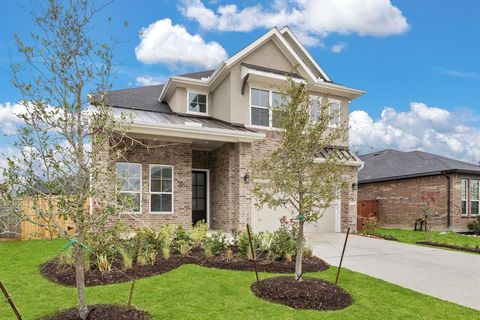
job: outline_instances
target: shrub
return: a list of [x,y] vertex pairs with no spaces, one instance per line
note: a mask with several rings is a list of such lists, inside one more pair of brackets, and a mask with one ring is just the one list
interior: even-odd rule
[[480,236],[480,215],[477,219],[467,224],[467,226],[468,230],[476,234],[479,234]]
[[270,250],[274,259],[286,259],[290,258],[295,255],[296,247],[296,241],[297,231],[294,225],[284,221],[281,221],[281,225],[280,228],[273,232],[271,237]]
[[134,241],[137,247],[138,248],[146,246],[154,248],[157,251],[161,250],[162,246],[162,241],[161,237],[158,233],[151,229],[146,227],[142,227],[137,229],[136,230],[136,237],[135,235]]
[[362,217],[361,219],[363,226],[363,233],[369,235],[373,235],[377,233],[378,229],[378,219],[375,217]]
[[182,239],[180,240],[178,240],[177,243],[178,249],[181,255],[185,256],[189,254],[190,253],[192,248],[191,244],[186,241]]
[[124,248],[120,248],[119,251],[122,261],[122,266],[123,270],[131,269],[133,263],[132,258],[128,252]]
[[158,251],[154,250],[151,250],[149,253],[148,258],[148,262],[153,266],[155,264],[157,255],[158,255]]
[[99,255],[97,259],[97,263],[98,269],[102,272],[110,272],[111,270],[111,264],[107,256],[103,255]]
[[227,249],[225,254],[227,261],[229,261],[233,259],[234,255],[233,251],[229,248],[230,249]]
[[91,263],[90,254],[89,252],[85,252],[84,257],[84,270],[86,271],[90,271],[91,269]]
[[75,262],[73,249],[70,248],[60,253],[59,258],[59,263],[64,265],[73,266]]
[[207,236],[208,227],[206,223],[202,220],[201,221],[197,222],[193,228],[191,232],[191,237],[193,244],[194,247],[204,246]]
[[313,251],[311,247],[309,246],[304,246],[303,253],[303,255],[305,258],[309,258],[313,257]]
[[[270,250],[271,240],[272,237],[270,233],[266,232],[260,232],[252,235],[252,241],[254,248],[255,254],[257,255],[262,252],[267,252]],[[251,253],[250,244],[247,232],[243,232],[238,239],[239,253],[241,257],[251,259],[253,258]]]
[[206,245],[204,248],[204,253],[206,258],[211,258],[213,256],[212,249],[211,250],[210,246]]
[[168,224],[164,224],[160,229],[159,233],[159,237],[161,244],[161,249],[163,258],[168,259],[169,259],[170,255],[170,251],[174,240],[175,234],[173,228]]
[[226,251],[229,246],[228,240],[226,234],[220,231],[213,233],[210,237],[206,239],[206,246],[207,246],[211,249],[212,253],[212,254],[217,255],[221,254]]
[[179,243],[180,244],[188,243],[192,247],[193,241],[190,235],[182,226],[178,226],[176,230],[175,231],[175,247],[177,251],[180,251]]
[[[122,242],[121,234],[128,230],[128,228],[124,223],[119,221],[114,225],[110,228],[103,232],[99,232],[92,235],[90,237],[87,241],[90,250],[95,257],[103,256],[109,261],[117,261],[119,257],[118,244]],[[98,258],[97,260],[97,268],[98,266]]]

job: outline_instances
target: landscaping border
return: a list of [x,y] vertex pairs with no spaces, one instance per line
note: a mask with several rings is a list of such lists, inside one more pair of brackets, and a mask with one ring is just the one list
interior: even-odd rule
[[431,241],[419,241],[415,243],[421,245],[425,245],[437,247],[452,249],[454,250],[467,252],[480,254],[480,248],[471,248],[454,245],[444,243],[440,243]]

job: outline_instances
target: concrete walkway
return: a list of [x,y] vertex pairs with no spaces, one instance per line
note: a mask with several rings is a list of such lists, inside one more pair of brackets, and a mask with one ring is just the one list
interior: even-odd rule
[[[452,251],[407,244],[397,242],[352,235],[349,238],[343,264],[345,268],[372,276],[428,295],[469,307],[480,310],[480,255]],[[343,245],[346,234],[334,233],[326,234],[308,234],[307,238],[315,254],[331,264],[338,266]]]

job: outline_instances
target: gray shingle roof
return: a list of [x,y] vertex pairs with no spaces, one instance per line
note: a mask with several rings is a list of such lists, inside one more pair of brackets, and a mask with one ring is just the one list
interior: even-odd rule
[[363,169],[359,171],[358,179],[360,183],[383,181],[440,174],[443,172],[459,172],[476,174],[480,175],[480,166],[473,164],[441,156],[419,151],[404,152],[391,149],[359,156],[365,164]]
[[173,113],[170,107],[167,103],[159,102],[158,99],[163,88],[163,85],[154,85],[152,86],[148,86],[112,91],[106,94],[106,98],[107,104],[113,107],[118,107],[130,109],[168,113]]
[[196,79],[207,78],[211,76],[215,70],[208,70],[204,71],[196,72],[192,73],[188,73],[179,75],[177,76],[184,77],[192,78]]

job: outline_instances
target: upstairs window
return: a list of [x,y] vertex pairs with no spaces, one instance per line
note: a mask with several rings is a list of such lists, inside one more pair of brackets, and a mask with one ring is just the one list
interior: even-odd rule
[[251,124],[258,126],[279,128],[279,124],[278,113],[276,115],[272,110],[282,107],[287,102],[282,94],[278,92],[267,90],[251,88]]
[[471,214],[474,215],[478,215],[479,213],[480,190],[479,187],[479,180],[471,180],[470,183],[471,184],[470,188],[471,196],[470,194],[471,202]]
[[207,95],[205,94],[192,92],[188,92],[188,112],[206,114],[207,112]]
[[116,163],[116,170],[118,182],[118,204],[124,211],[128,211],[138,213],[141,211],[141,164],[135,163]]
[[270,125],[270,121],[269,98],[269,91],[265,90],[256,89],[252,88],[251,91],[251,124],[253,125],[269,127]]
[[312,97],[310,100],[310,117],[313,122],[317,122],[319,119],[321,115],[322,109],[321,102],[321,98],[317,97]]
[[341,105],[340,101],[336,100],[330,100],[330,104],[329,107],[331,119],[330,120],[330,125],[332,126],[336,126],[340,125],[341,121]]
[[461,211],[462,215],[467,215],[468,213],[468,179],[462,179],[461,182]]

